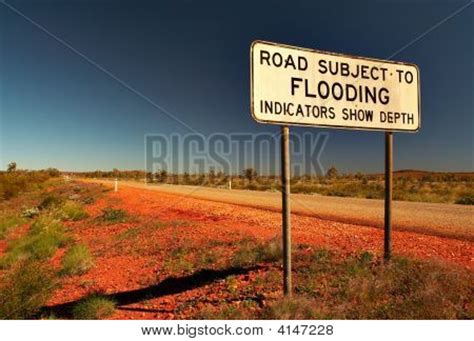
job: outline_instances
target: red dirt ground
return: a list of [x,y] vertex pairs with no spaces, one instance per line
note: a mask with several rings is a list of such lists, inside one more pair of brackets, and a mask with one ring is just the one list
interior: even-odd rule
[[[56,291],[49,303],[51,305],[64,303],[78,299],[92,292],[115,293],[139,289],[156,284],[170,275],[162,271],[166,250],[177,245],[192,245],[197,248],[206,246],[213,241],[228,242],[230,255],[232,242],[248,236],[260,239],[270,239],[280,234],[280,214],[275,212],[201,200],[175,195],[126,187],[121,187],[118,193],[111,192],[87,208],[91,217],[86,220],[67,224],[75,237],[88,245],[95,257],[95,265],[87,274],[64,278],[61,288]],[[292,219],[293,243],[304,244],[338,250],[342,254],[367,250],[380,255],[383,244],[383,231],[375,228],[326,221],[315,218],[293,215]],[[393,248],[395,254],[440,261],[463,267],[473,272],[474,264],[473,242],[444,238],[409,232],[393,231]],[[132,303],[117,309],[112,318],[117,319],[162,319],[183,318],[175,311],[189,300],[198,300],[203,304],[223,299],[216,294],[224,283],[221,279],[213,283],[172,294]],[[189,226],[181,226],[170,229],[155,229],[131,238],[118,241],[116,237],[128,229],[155,221],[187,221]],[[109,225],[98,223],[94,218],[100,216],[102,209],[109,206],[125,209],[131,216],[141,217],[139,222],[132,219],[128,222]],[[236,277],[245,284],[257,276],[261,269]],[[53,262],[59,264],[63,251],[54,256]]]

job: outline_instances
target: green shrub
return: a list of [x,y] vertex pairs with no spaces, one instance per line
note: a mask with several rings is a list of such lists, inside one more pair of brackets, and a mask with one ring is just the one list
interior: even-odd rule
[[302,193],[307,194],[318,193],[319,188],[318,187],[317,185],[313,184],[298,183],[291,187],[291,192],[294,193]]
[[15,215],[10,215],[12,216],[4,216],[0,217],[0,240],[5,238],[9,231],[15,228],[24,223],[24,219],[21,218]]
[[313,306],[318,308],[317,314],[322,318],[351,319],[465,319],[474,317],[468,302],[472,300],[473,291],[472,284],[473,278],[471,273],[453,267],[426,261],[395,257],[387,264],[368,252],[358,254],[342,258],[323,255],[315,260],[316,253],[307,255],[296,255],[294,261],[296,292],[311,301]]
[[245,320],[253,318],[253,312],[249,309],[244,306],[253,304],[245,301],[245,305],[241,306],[237,306],[229,304],[226,304],[222,307],[206,307],[201,309],[194,314],[193,313],[192,319],[205,320]]
[[183,247],[178,247],[172,251],[169,257],[164,260],[163,268],[173,274],[190,272],[194,267],[193,263],[187,259],[188,254],[188,250]]
[[46,234],[41,234],[43,235],[28,236],[12,242],[8,246],[7,251],[1,259],[0,257],[0,268],[7,268],[13,266],[16,262],[30,259],[35,260],[44,260],[49,258],[54,255],[55,252],[58,247],[58,242],[52,235]]
[[202,250],[198,258],[197,262],[199,266],[203,267],[207,267],[212,266],[217,264],[220,258],[220,254],[214,249],[211,248]]
[[60,208],[64,203],[64,199],[56,195],[47,195],[41,202],[38,206],[38,210],[55,209]]
[[473,294],[472,279],[467,273],[463,274],[459,270],[429,262],[416,261],[403,258],[395,258],[388,264],[361,264],[361,259],[355,261],[362,270],[355,272],[347,282],[347,287],[344,288],[344,297],[355,304],[342,311],[338,309],[343,318],[358,319],[460,319],[473,318],[472,311],[468,310],[466,303]]
[[87,205],[90,204],[91,204],[95,201],[94,197],[87,197],[83,199],[83,203]]
[[103,319],[112,315],[115,310],[115,302],[102,296],[98,295],[91,295],[78,302],[72,311],[74,319],[83,320],[92,320]]
[[230,264],[234,267],[244,267],[249,266],[255,264],[257,256],[256,250],[256,246],[255,241],[249,240],[244,240],[239,243],[239,247],[235,253],[234,253]]
[[474,205],[474,193],[464,193],[460,195],[459,196],[455,202],[456,204],[469,205]]
[[68,220],[76,221],[81,220],[87,217],[88,215],[85,211],[83,206],[80,204],[73,201],[66,201],[62,207],[60,211],[63,219]]
[[52,215],[40,215],[33,223],[30,228],[28,235],[32,235],[49,234],[55,235],[62,243],[65,239],[65,232],[64,227],[60,220]]
[[273,239],[265,243],[257,243],[251,240],[243,240],[240,245],[238,250],[234,254],[231,262],[232,266],[237,267],[244,267],[264,262],[273,262],[277,261],[281,259],[282,251],[281,243],[277,239]]
[[36,187],[50,178],[50,174],[45,171],[27,171],[18,170],[10,172],[0,172],[0,199],[8,200],[16,196],[20,193],[28,191]]
[[257,250],[257,255],[256,262],[274,262],[279,261],[282,257],[282,245],[280,240],[275,238],[265,243],[258,245]]
[[118,241],[129,240],[134,240],[140,235],[141,229],[139,228],[132,228],[128,229],[115,236],[115,237]]
[[55,286],[54,274],[52,270],[43,264],[36,262],[22,262],[18,264],[2,278],[2,283],[0,286],[0,319],[25,319],[32,318],[48,300]]
[[309,300],[304,298],[286,298],[278,300],[268,305],[262,312],[262,319],[273,319],[296,320],[311,320],[324,318],[322,314],[316,310],[316,307],[313,302]]
[[86,273],[93,265],[93,260],[88,248],[84,244],[80,244],[71,247],[65,254],[62,259],[62,267],[61,274],[66,275],[78,275]]
[[66,234],[63,226],[59,220],[57,220],[50,216],[40,216],[31,226],[29,232],[24,236],[18,239],[12,241],[8,244],[7,251],[1,259],[0,257],[0,268],[5,268],[11,266],[18,261],[29,259],[36,260],[44,260],[53,256],[57,248],[64,246],[70,239]]
[[314,251],[312,255],[313,260],[319,262],[325,262],[330,260],[331,256],[332,256],[330,251],[326,249],[319,248]]
[[121,209],[119,209],[109,208],[111,207],[103,209],[101,219],[107,222],[116,223],[121,222],[125,222],[127,217],[127,212]]

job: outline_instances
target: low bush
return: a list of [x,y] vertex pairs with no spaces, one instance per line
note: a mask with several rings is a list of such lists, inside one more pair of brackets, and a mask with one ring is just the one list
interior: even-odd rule
[[13,229],[24,223],[24,219],[16,215],[11,215],[7,216],[4,216],[0,217],[0,240],[4,239],[9,232]]
[[[294,286],[295,296],[291,299],[281,299],[273,300],[268,297],[263,308],[248,310],[241,305],[233,306],[228,312],[227,305],[205,308],[199,318],[211,318],[212,314],[219,316],[242,316],[250,313],[247,318],[284,319],[472,319],[474,315],[472,300],[474,293],[472,273],[461,268],[430,261],[424,261],[399,257],[394,257],[388,264],[368,251],[347,256],[323,249],[312,250],[310,246],[295,248],[293,263]],[[273,267],[253,283],[256,289],[274,293],[280,287],[281,275],[279,268]],[[250,264],[258,258],[255,244],[251,247],[252,241],[246,241],[245,256],[239,259],[239,264]],[[227,291],[234,297],[242,297],[241,283],[237,276],[227,278]]]
[[94,294],[83,299],[79,302],[76,305],[72,310],[73,318],[79,320],[92,320],[103,319],[108,317],[114,313],[115,309],[115,302],[102,296]]
[[275,301],[268,305],[262,312],[262,318],[265,319],[302,320],[309,320],[320,319],[324,318],[321,314],[317,309],[314,303],[310,300],[300,297],[295,298],[286,298]]
[[50,173],[47,171],[31,171],[15,170],[17,171],[5,172],[0,172],[0,198],[7,200],[17,196],[20,193],[28,191],[34,188],[43,183],[51,177]]
[[269,241],[264,243],[258,243],[252,240],[243,240],[240,244],[239,248],[234,254],[231,263],[232,266],[237,267],[245,267],[259,263],[266,262],[274,262],[280,260],[282,255],[282,250],[281,243],[278,239],[273,239]]
[[190,272],[195,266],[193,262],[188,259],[189,254],[189,250],[183,247],[179,247],[171,251],[170,258],[169,256],[165,261],[163,265],[163,269],[173,274],[177,274]]
[[206,249],[202,250],[198,256],[197,263],[198,266],[202,268],[206,268],[211,267],[217,264],[221,258],[221,254],[219,253],[217,249],[209,248],[210,249]]
[[238,306],[230,304],[226,304],[221,307],[206,307],[193,314],[192,318],[200,320],[243,320],[252,319],[253,313],[252,309],[250,309],[244,306]]
[[59,242],[58,245],[63,245],[67,238],[66,237],[64,227],[60,220],[52,215],[47,214],[45,215],[41,215],[34,221],[29,230],[28,235],[32,235],[49,234],[54,235]]
[[52,194],[45,197],[38,206],[37,206],[39,210],[56,209],[61,207],[64,203],[64,199],[57,195]]
[[62,219],[76,221],[81,220],[87,217],[88,215],[84,209],[84,207],[80,204],[76,202],[68,200],[64,204],[61,208],[60,211]]
[[258,245],[256,251],[257,251],[257,255],[256,262],[274,262],[279,261],[282,257],[282,245],[280,239],[275,238],[267,242]]
[[61,262],[62,266],[61,275],[78,275],[86,273],[93,265],[93,260],[88,248],[85,245],[81,244],[70,247],[63,257]]
[[385,263],[368,252],[338,259],[333,254],[316,252],[324,257],[315,257],[316,253],[296,256],[294,260],[296,291],[299,295],[311,301],[314,307],[318,307],[317,318],[354,319],[464,319],[474,317],[470,303],[473,293],[472,285],[473,278],[470,273],[448,266],[431,262],[395,257],[389,263]]
[[118,241],[122,241],[127,240],[129,241],[134,240],[138,237],[140,236],[141,230],[140,228],[130,228],[122,232],[115,236],[115,239]]
[[54,272],[46,265],[36,262],[27,261],[19,263],[3,276],[0,288],[0,319],[28,319],[33,317],[48,300],[55,286]]
[[469,310],[469,301],[473,294],[472,279],[468,274],[462,274],[459,270],[429,262],[424,262],[400,258],[394,258],[389,265],[369,263],[361,264],[362,259],[358,260],[359,271],[347,281],[347,285],[341,292],[341,296],[354,304],[342,310],[342,303],[334,312],[341,317],[353,319],[459,319],[473,318],[473,312]]
[[53,256],[57,248],[64,246],[70,239],[66,234],[63,226],[60,221],[48,215],[38,217],[36,221],[32,224],[28,233],[24,236],[9,243],[7,247],[7,251],[1,259],[0,257],[0,268],[6,268],[12,266],[18,261],[30,259],[33,260],[44,260]]
[[109,208],[111,207],[103,209],[101,218],[102,220],[107,222],[114,223],[125,222],[128,216],[127,212],[121,209],[119,209]]
[[455,202],[456,204],[469,205],[474,205],[474,193],[467,192],[465,193],[460,194]]
[[318,193],[319,188],[318,184],[312,184],[298,183],[291,187],[291,192],[294,193],[300,193],[307,194]]

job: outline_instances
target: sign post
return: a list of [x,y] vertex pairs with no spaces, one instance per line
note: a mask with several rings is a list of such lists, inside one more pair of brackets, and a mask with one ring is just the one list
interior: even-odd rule
[[289,198],[290,190],[289,125],[310,126],[359,130],[385,131],[385,195],[384,258],[389,261],[391,254],[392,187],[393,158],[392,154],[393,132],[418,132],[421,120],[419,68],[413,64],[346,55],[297,47],[262,41],[254,41],[251,46],[251,104],[251,113],[256,122],[282,125],[282,214],[284,285],[284,294],[291,295],[291,234]]
[[291,261],[291,231],[290,208],[290,162],[289,133],[289,126],[281,126],[281,162],[282,206],[282,219],[283,253],[283,280],[284,296],[291,296],[292,290]]
[[384,260],[389,261],[391,257],[391,251],[392,247],[391,243],[391,239],[392,221],[391,217],[392,211],[392,202],[393,180],[393,134],[390,132],[385,132],[385,184],[384,221]]

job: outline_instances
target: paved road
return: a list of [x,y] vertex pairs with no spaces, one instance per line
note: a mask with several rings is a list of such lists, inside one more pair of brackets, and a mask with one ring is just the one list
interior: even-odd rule
[[[447,237],[474,241],[474,206],[393,201],[393,223],[394,229],[410,231]],[[383,228],[383,200],[331,197],[318,195],[292,194],[291,199],[292,213],[320,218],[322,219],[368,226]],[[281,194],[277,192],[271,192],[219,189],[195,186],[167,185],[148,185],[143,183],[130,181],[122,181],[119,186],[127,186],[187,196],[194,198],[278,211],[281,209]],[[113,182],[93,180],[99,182],[111,184]]]

